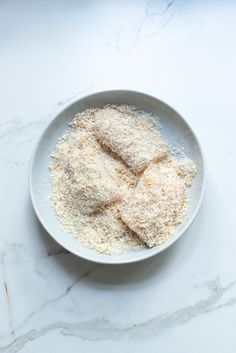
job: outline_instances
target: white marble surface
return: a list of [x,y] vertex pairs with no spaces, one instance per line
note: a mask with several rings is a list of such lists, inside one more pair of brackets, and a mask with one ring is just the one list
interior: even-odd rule
[[[234,353],[236,344],[236,269],[235,264],[236,242],[235,192],[236,169],[235,164],[236,136],[235,71],[236,53],[236,1],[161,0],[141,1],[67,1],[57,0],[13,1],[0,1],[0,94],[1,98],[0,133],[0,223],[0,352],[9,353],[119,352],[206,353]],[[30,203],[27,179],[28,164],[33,147],[43,128],[55,111],[82,94],[113,88],[124,88],[138,90],[155,95],[170,104],[186,117],[198,135],[205,153],[208,170],[207,190],[202,208],[194,224],[184,237],[166,252],[147,261],[126,266],[108,266],[96,265],[70,255],[56,244],[37,222]]]

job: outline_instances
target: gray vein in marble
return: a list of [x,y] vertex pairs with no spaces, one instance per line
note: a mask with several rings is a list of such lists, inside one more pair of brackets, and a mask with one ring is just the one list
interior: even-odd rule
[[[167,15],[171,8],[175,4],[176,0],[172,0],[168,2],[164,10],[160,11],[151,11],[150,9],[153,1],[149,0],[146,5],[144,12],[144,16],[143,18],[138,25],[135,30],[135,36],[134,40],[129,49],[128,53],[132,52],[135,47],[136,47],[140,40],[140,36],[141,36],[145,26],[147,25],[150,20],[157,17],[161,18]],[[120,50],[121,44],[121,34],[128,28],[123,28],[118,31],[114,32],[114,41],[112,42],[105,42],[104,44],[118,51]],[[167,16],[167,19],[161,27],[162,30],[169,22],[173,16],[175,12],[174,12],[169,16]]]
[[9,321],[9,323],[11,331],[11,335],[14,335],[14,328],[12,314],[11,304],[9,288],[8,287],[6,275],[5,270],[4,256],[5,256],[4,252],[1,252],[1,258],[2,274],[2,278],[4,286],[6,296],[7,306]]
[[177,10],[170,11],[173,6],[176,2],[176,0],[173,0],[169,1],[163,11],[160,12],[156,11],[150,11],[151,3],[152,5],[152,0],[149,0],[145,8],[145,13],[144,17],[138,26],[136,31],[136,35],[133,43],[130,48],[129,52],[133,52],[131,51],[136,47],[140,40],[140,37],[146,24],[152,19],[156,18],[156,17],[165,19],[164,22],[158,30],[151,33],[151,36],[156,35],[160,32],[166,27],[173,17]]
[[[59,246],[54,249],[53,248],[48,250],[47,249],[40,251],[39,256],[41,258],[46,258],[44,259],[51,257],[66,254],[71,254],[69,251]],[[21,243],[14,242],[10,242],[3,238],[1,239],[2,247],[4,247],[6,252],[8,253],[11,251],[15,252],[21,250],[25,253],[27,250],[23,244]]]
[[236,297],[232,297],[234,298],[231,298],[226,302],[217,306],[216,307],[217,311],[218,310],[225,307],[230,307],[236,304]]
[[159,33],[165,28],[167,27],[167,26],[170,22],[174,16],[176,12],[177,11],[173,11],[167,18],[166,20],[162,25],[159,31],[158,31],[155,33],[154,31],[153,35],[157,35]]
[[168,11],[170,7],[174,4],[175,0],[173,0],[169,2],[164,10],[162,14],[163,15]]
[[[5,140],[6,138],[10,138],[16,134],[20,134],[23,131],[39,126],[44,126],[47,121],[47,119],[38,120],[30,122],[31,123],[22,124],[20,119],[13,119],[11,120],[0,124],[0,143],[2,141],[1,140]],[[88,93],[90,91],[96,86],[97,82],[80,91],[79,92],[63,101],[59,101],[57,104],[58,106],[62,106],[67,104],[77,98],[81,95]],[[23,144],[32,141],[28,139],[19,143],[19,146]],[[6,143],[4,143],[5,147]]]
[[[49,306],[51,304],[59,301],[65,297],[74,287],[80,280],[85,278],[89,276],[99,265],[95,264],[87,270],[81,275],[76,278],[65,290],[65,291],[56,297],[45,302],[29,315],[24,321],[21,325],[16,331],[16,332],[21,328],[33,317],[45,308]],[[58,251],[57,256],[59,253]],[[53,257],[55,254],[54,252]],[[53,255],[48,255],[51,256]],[[1,349],[0,351],[1,353]]]
[[208,282],[206,285],[210,292],[208,298],[200,300],[193,304],[176,310],[170,313],[159,315],[145,322],[131,325],[127,327],[120,327],[104,318],[96,319],[85,322],[77,322],[73,323],[69,322],[62,322],[52,323],[40,329],[33,329],[20,336],[8,345],[4,347],[0,348],[0,352],[9,353],[18,352],[28,343],[53,331],[58,330],[63,335],[76,337],[83,340],[98,341],[102,341],[108,339],[117,340],[126,337],[137,340],[148,338],[151,336],[155,336],[161,332],[182,325],[187,324],[193,319],[203,315],[226,307],[230,307],[236,304],[236,297],[231,298],[226,302],[217,306],[217,303],[229,289],[235,286],[236,280],[223,287],[218,276],[213,280]]
[[150,12],[150,8],[152,1],[153,0],[149,0],[145,8],[145,13],[144,17],[138,26],[136,31],[136,35],[133,43],[130,48],[130,51],[132,51],[137,45],[139,41],[141,33],[142,33],[143,29],[146,24],[147,21],[152,17],[156,15],[155,13]]
[[167,12],[168,14],[168,16],[166,16],[166,19],[160,28],[152,33],[151,32],[151,36],[155,36],[159,34],[160,32],[164,30],[171,21],[175,15],[188,1],[189,0],[186,0],[175,9],[171,12],[169,11],[172,6],[174,5],[175,1],[175,0],[174,1],[170,1],[166,8],[163,12],[163,14],[164,16]]
[[[156,12],[150,11],[151,3],[152,5],[152,0],[149,0],[145,8],[144,15],[143,19],[140,22],[137,27],[135,31],[135,37],[133,43],[132,43],[128,52],[131,52],[136,47],[140,40],[140,37],[142,33],[144,28],[150,19],[154,18],[158,16],[161,17],[165,15],[169,10],[175,2],[175,0],[170,1],[162,12]],[[105,46],[106,45],[115,49],[118,51],[120,50],[120,45],[121,45],[120,41],[121,33],[128,29],[124,28],[118,31],[114,32],[114,43],[110,42],[105,42]]]

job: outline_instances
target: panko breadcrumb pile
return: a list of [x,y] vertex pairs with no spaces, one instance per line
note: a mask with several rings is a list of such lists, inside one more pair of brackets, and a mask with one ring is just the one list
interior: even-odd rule
[[81,242],[86,246],[94,249],[99,252],[109,254],[120,254],[124,252],[159,245],[165,241],[174,234],[175,225],[182,222],[188,210],[188,187],[192,185],[192,180],[196,173],[196,167],[190,159],[184,158],[176,158],[173,154],[166,141],[161,137],[158,118],[149,113],[138,110],[133,106],[121,105],[108,105],[103,108],[89,109],[77,114],[65,133],[59,140],[51,156],[50,171],[52,189],[50,197],[56,214],[64,229],[72,233]]

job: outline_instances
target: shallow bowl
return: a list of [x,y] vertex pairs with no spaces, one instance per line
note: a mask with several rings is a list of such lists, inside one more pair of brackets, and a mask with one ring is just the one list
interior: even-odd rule
[[[176,240],[180,238],[189,227],[196,216],[201,204],[203,198],[205,183],[205,174],[203,156],[197,137],[183,117],[167,104],[154,97],[139,92],[120,90],[116,90],[97,93],[81,98],[68,106],[61,112],[55,116],[43,132],[38,142],[32,158],[29,174],[30,193],[34,209],[41,223],[54,240],[73,254],[88,260],[100,263],[113,264],[121,264],[135,262],[149,258],[161,252],[171,246]],[[50,192],[49,170],[50,156],[56,144],[57,140],[65,131],[76,114],[88,108],[101,107],[107,104],[123,104],[134,105],[138,108],[146,111],[151,112],[160,117],[161,129],[161,133],[171,146],[184,150],[185,155],[193,160],[197,167],[198,172],[189,191],[190,197],[190,203],[188,213],[181,224],[176,227],[174,235],[162,245],[149,249],[142,249],[138,251],[132,251],[119,255],[108,255],[99,253],[92,249],[86,247],[73,237],[70,233],[63,231],[60,223],[56,217],[53,209],[50,204],[49,196]]]

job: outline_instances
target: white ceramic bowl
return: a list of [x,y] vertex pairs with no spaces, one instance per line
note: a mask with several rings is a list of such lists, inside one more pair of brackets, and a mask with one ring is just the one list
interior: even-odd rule
[[[199,143],[195,135],[185,120],[173,109],[163,102],[151,96],[142,93],[131,91],[118,90],[114,91],[100,92],[81,98],[67,107],[61,113],[57,114],[45,129],[38,142],[31,162],[29,175],[30,189],[31,197],[34,209],[40,221],[49,234],[62,246],[72,253],[76,255],[94,262],[110,264],[121,264],[139,261],[148,258],[161,252],[173,244],[186,231],[193,221],[200,207],[203,198],[205,183],[205,174],[203,158]],[[64,132],[67,128],[68,123],[74,118],[75,114],[88,108],[101,107],[107,104],[125,104],[134,105],[139,108],[149,111],[160,117],[162,129],[162,134],[171,146],[179,148],[183,147],[185,154],[193,160],[197,166],[198,172],[190,189],[190,205],[188,213],[183,222],[177,226],[174,236],[161,245],[150,249],[144,249],[119,255],[109,255],[101,254],[92,249],[86,247],[73,237],[73,235],[62,230],[60,224],[55,215],[49,201],[50,186],[49,179],[49,171],[48,167],[50,160],[50,155],[55,147],[57,140]]]

